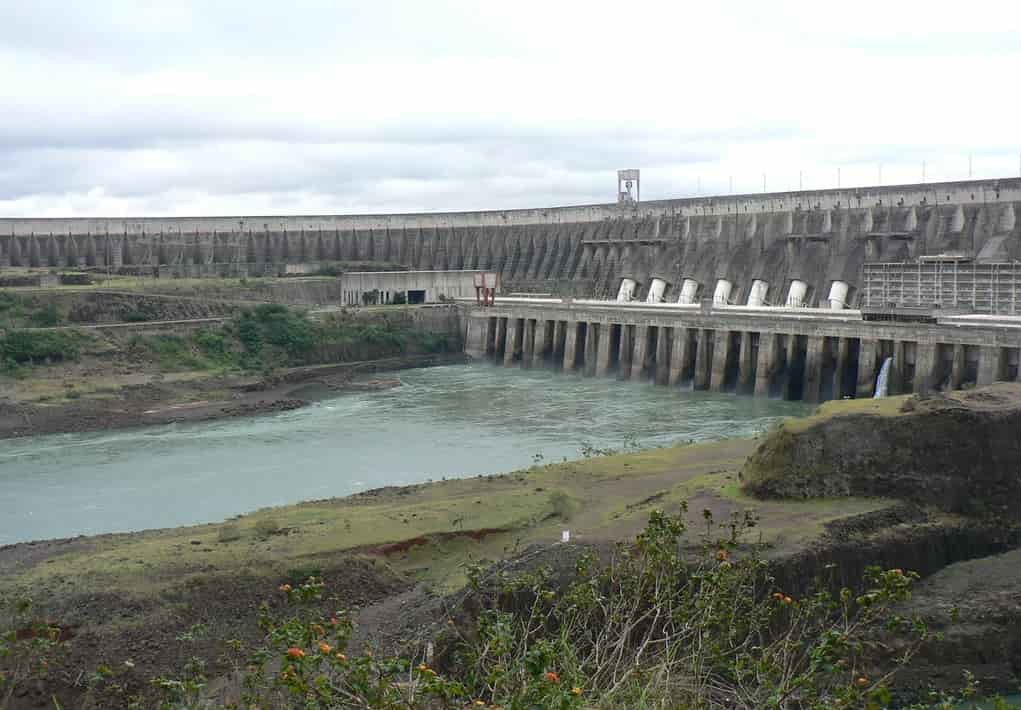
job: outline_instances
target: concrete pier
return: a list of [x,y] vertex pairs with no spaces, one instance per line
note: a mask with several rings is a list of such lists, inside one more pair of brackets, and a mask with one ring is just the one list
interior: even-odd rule
[[551,359],[566,371],[581,369],[585,374],[604,377],[616,372],[620,380],[652,380],[658,384],[676,387],[690,381],[694,389],[782,396],[812,402],[848,396],[873,397],[876,376],[886,357],[893,360],[889,380],[890,393],[926,392],[946,387],[954,388],[1020,377],[1021,320],[999,324],[986,319],[951,321],[953,328],[941,323],[864,321],[859,312],[799,309],[751,309],[707,307],[620,306],[611,302],[520,299],[484,308],[466,306],[465,351],[473,357],[491,356],[507,365],[533,366]]
[[713,339],[713,346],[712,363],[709,382],[711,391],[724,392],[726,366],[730,351],[730,332],[725,330],[720,330],[714,332]]
[[711,341],[714,331],[707,329],[702,329],[697,334],[695,365],[693,380],[693,388],[697,390],[704,390],[708,389],[710,382]]
[[608,375],[611,356],[611,325],[605,324],[599,328],[599,340],[597,348],[595,372],[596,376],[602,377]]
[[634,381],[640,381],[643,377],[645,369],[649,345],[649,327],[644,325],[637,325],[634,330],[635,334],[635,338],[633,354],[633,358],[631,366],[630,379]]
[[670,332],[674,329],[660,327],[657,332],[656,347],[654,380],[656,384],[665,385],[668,383],[670,372],[670,349],[672,342],[672,337]]
[[577,363],[577,350],[579,323],[568,321],[566,325],[565,345],[564,352],[563,369],[566,371],[572,371],[576,369]]

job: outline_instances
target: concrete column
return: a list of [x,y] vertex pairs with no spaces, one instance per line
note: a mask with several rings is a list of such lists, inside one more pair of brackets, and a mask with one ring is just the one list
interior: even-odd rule
[[893,358],[888,376],[888,394],[891,395],[905,394],[904,377],[904,367],[906,362],[904,341],[894,341]]
[[467,318],[467,331],[465,341],[465,354],[474,359],[481,359],[485,357],[486,353],[487,334],[489,323],[489,318]]
[[755,384],[755,362],[753,358],[753,333],[744,330],[741,334],[740,349],[738,361],[739,366],[738,383],[738,390],[741,392],[749,392],[754,390]]
[[821,397],[822,365],[825,337],[812,335],[807,337],[807,343],[805,359],[803,401],[814,403],[820,401]]
[[524,321],[524,326],[522,338],[522,349],[521,366],[526,368],[531,366],[533,358],[536,329],[536,323],[534,320],[525,318]]
[[553,330],[553,336],[552,353],[555,361],[559,359],[562,362],[564,354],[564,348],[563,344],[566,339],[567,322],[562,321],[556,321]]
[[610,359],[611,335],[612,325],[608,323],[600,325],[599,332],[599,340],[596,355],[595,375],[602,377],[608,374]]
[[[786,381],[784,385],[783,398],[789,400],[793,399],[796,381],[795,376],[798,364],[799,353],[798,342],[798,335],[792,333],[787,336],[787,351],[786,355],[787,375]],[[803,390],[805,369],[804,362],[801,362],[801,384]],[[802,392],[802,399],[804,399],[804,391]]]
[[706,329],[701,329],[697,335],[698,339],[696,347],[695,367],[693,381],[693,388],[697,390],[703,390],[708,389],[710,382],[710,358],[709,341],[710,335],[713,331]]
[[965,373],[965,347],[961,344],[954,344],[951,378],[951,389],[959,389],[963,381]]
[[502,347],[503,352],[506,353],[506,341],[508,318],[499,317],[497,321],[496,331],[494,341],[494,354],[499,355]]
[[584,373],[587,375],[594,375],[596,371],[596,365],[598,341],[598,332],[600,328],[599,324],[595,323],[587,323],[584,352]]
[[841,399],[843,396],[843,388],[844,374],[848,367],[849,355],[849,339],[844,337],[836,338],[837,348],[835,360],[835,369],[832,380],[832,395],[834,399]]
[[657,332],[657,342],[655,364],[655,382],[658,384],[667,384],[670,370],[670,348],[671,342],[667,328],[660,326]]
[[673,328],[673,341],[671,347],[668,382],[669,386],[677,385],[681,380],[683,376],[685,368],[691,356],[689,330],[684,327],[678,326]]
[[723,391],[725,380],[725,376],[726,366],[730,351],[730,332],[726,330],[716,330],[714,339],[713,352],[710,379],[710,388],[714,391],[719,392]]
[[857,398],[868,398],[874,396],[877,361],[879,347],[878,340],[862,338],[860,342],[857,393]]
[[634,381],[641,381],[645,367],[645,363],[648,353],[649,327],[645,325],[637,325],[635,328],[635,340],[632,365],[630,375],[630,379]]
[[937,348],[935,343],[918,342],[916,346],[916,357],[913,390],[916,394],[927,394],[932,391],[934,385],[933,381],[937,363]]
[[522,327],[520,319],[511,317],[507,320],[504,359],[504,365],[512,365],[515,354],[521,346]]
[[564,371],[573,371],[576,366],[576,354],[578,330],[579,323],[568,321],[566,327],[563,367]]
[[759,347],[755,375],[755,387],[754,392],[756,396],[769,396],[772,378],[775,373],[776,365],[779,352],[779,334],[768,332],[762,332],[759,337]]
[[632,363],[633,347],[632,331],[627,324],[622,324],[620,331],[619,354],[619,377],[626,378],[630,376]]
[[979,360],[977,380],[977,385],[981,386],[990,384],[997,380],[999,376],[999,370],[1000,348],[996,346],[981,346],[979,352]]
[[545,320],[537,320],[536,323],[532,362],[534,366],[542,366],[546,355],[552,351],[553,321]]

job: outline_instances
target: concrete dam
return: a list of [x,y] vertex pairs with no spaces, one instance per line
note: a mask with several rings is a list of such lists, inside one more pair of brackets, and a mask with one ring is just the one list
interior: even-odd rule
[[1018,210],[1021,206],[1021,179],[1009,179],[677,199],[541,209],[392,215],[90,219],[0,219],[0,266],[83,269],[170,276],[276,275],[313,272],[335,263],[366,262],[421,271],[473,270],[499,273],[503,288],[495,306],[483,309],[466,303],[468,353],[528,365],[547,361],[565,368],[712,389],[744,391],[810,400],[870,394],[879,368],[890,358],[889,388],[892,394],[1018,378],[1021,338]]

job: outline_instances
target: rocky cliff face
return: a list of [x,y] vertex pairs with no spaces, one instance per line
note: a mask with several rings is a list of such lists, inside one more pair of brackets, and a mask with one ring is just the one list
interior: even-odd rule
[[746,491],[761,497],[800,498],[853,495],[899,498],[946,511],[974,515],[996,514],[1017,520],[1021,515],[1017,501],[1021,491],[1021,385],[997,384],[988,387],[929,398],[910,398],[894,415],[836,414],[802,428],[781,427],[770,434],[747,462],[742,473]]

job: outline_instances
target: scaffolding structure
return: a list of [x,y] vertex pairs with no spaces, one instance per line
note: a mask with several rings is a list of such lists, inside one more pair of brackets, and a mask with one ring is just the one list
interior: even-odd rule
[[915,262],[886,262],[864,264],[860,305],[866,309],[908,308],[966,312],[999,315],[1018,315],[1021,311],[1021,261],[979,263],[957,259],[945,260],[928,259]]

